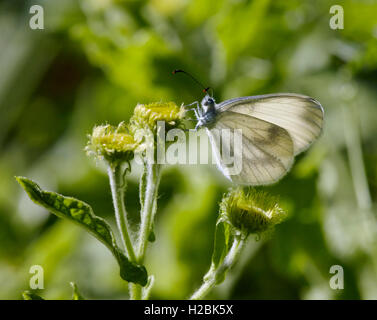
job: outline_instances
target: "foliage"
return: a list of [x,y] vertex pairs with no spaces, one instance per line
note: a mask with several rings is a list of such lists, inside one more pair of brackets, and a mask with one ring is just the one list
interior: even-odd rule
[[107,223],[101,218],[94,215],[91,207],[87,204],[81,201],[71,197],[66,197],[53,192],[43,191],[35,182],[23,177],[17,177],[16,179],[25,190],[32,201],[48,210],[59,217],[68,219],[76,223],[84,228],[92,234],[106,246],[107,246],[117,260],[120,267],[120,275],[124,280],[137,283],[144,286],[147,282],[147,275],[145,267],[134,264],[121,252],[117,245],[112,231]]

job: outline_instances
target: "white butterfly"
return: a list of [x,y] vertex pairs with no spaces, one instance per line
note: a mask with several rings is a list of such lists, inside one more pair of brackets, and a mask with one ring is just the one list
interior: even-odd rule
[[[316,140],[322,131],[324,112],[320,103],[312,98],[304,95],[285,93],[235,98],[216,104],[214,98],[207,94],[203,99],[200,106],[196,101],[197,106],[194,110],[197,120],[196,129],[204,127],[209,135],[218,166],[225,176],[235,183],[245,185],[262,185],[274,183],[286,174],[292,165],[295,156],[308,148],[312,142]],[[237,171],[231,171],[221,158],[222,152],[234,153],[238,152],[231,138],[227,143],[220,142],[219,131],[230,130],[234,136],[236,130],[241,130],[241,161]]]

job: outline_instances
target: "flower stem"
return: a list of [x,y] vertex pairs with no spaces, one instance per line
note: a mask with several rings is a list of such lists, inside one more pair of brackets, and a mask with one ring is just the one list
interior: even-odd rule
[[124,192],[125,186],[121,184],[125,184],[122,178],[122,173],[121,166],[122,165],[118,164],[113,166],[108,164],[108,174],[110,182],[111,191],[112,195],[115,214],[117,224],[127,256],[131,261],[135,262],[137,261],[130,236],[129,231],[128,233],[129,228],[127,224],[126,216],[126,212],[124,202]]
[[142,298],[142,287],[140,285],[133,283],[129,283],[129,287],[130,299],[133,300],[141,300]]
[[218,280],[232,267],[237,260],[239,255],[243,248],[246,240],[235,236],[232,246],[221,265],[216,268],[216,269],[211,267],[209,271],[206,275],[203,283],[200,288],[196,290],[190,298],[190,300],[199,300],[204,298],[212,289],[216,285]]
[[[137,257],[136,258],[137,263],[142,264],[143,262],[148,244],[148,240],[152,226],[154,214],[156,210],[156,204],[158,188],[160,177],[161,165],[146,163],[144,169],[141,179],[140,184],[141,217],[141,224],[139,233]],[[141,286],[136,284],[130,283],[129,287],[130,295],[130,299],[137,300],[143,299],[143,290]]]
[[141,223],[138,244],[137,260],[139,264],[143,262],[148,244],[148,239],[150,234],[153,221],[154,214],[156,210],[156,203],[159,183],[160,181],[161,165],[153,163],[146,163],[145,167],[146,173],[146,181],[145,190],[141,190],[141,193],[145,192],[144,197],[144,203],[142,203]]

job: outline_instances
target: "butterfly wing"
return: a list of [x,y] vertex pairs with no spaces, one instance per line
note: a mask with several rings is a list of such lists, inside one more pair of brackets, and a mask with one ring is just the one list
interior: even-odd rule
[[[218,114],[215,121],[211,126],[206,128],[213,148],[218,167],[223,173],[228,178],[235,183],[246,185],[261,185],[273,183],[285,175],[292,165],[294,148],[292,139],[286,130],[272,123],[247,115],[231,111],[225,111]],[[234,157],[238,157],[231,166],[225,164],[223,158],[224,153],[234,155]],[[235,143],[234,136],[235,129],[241,131],[241,143]],[[221,136],[224,131],[230,132],[230,138],[226,141],[222,141]]]
[[281,94],[270,94],[258,96],[245,97],[227,100],[217,105],[217,109],[219,113],[230,111],[254,117],[271,123],[285,129],[290,135],[293,141],[294,149],[294,156],[308,148],[311,143],[319,136],[322,130],[324,113],[323,109],[320,103],[310,97],[296,94],[283,93]]

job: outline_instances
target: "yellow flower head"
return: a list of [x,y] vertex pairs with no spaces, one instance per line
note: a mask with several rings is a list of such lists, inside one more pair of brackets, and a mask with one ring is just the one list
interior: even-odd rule
[[85,148],[88,154],[93,154],[98,157],[106,160],[110,162],[120,162],[132,160],[135,151],[138,146],[138,144],[130,133],[124,122],[122,122],[116,127],[109,125],[103,125],[94,127],[91,135],[89,135],[89,139],[87,147]]
[[232,226],[244,233],[249,234],[251,233],[260,235],[262,233],[272,228],[286,218],[286,213],[280,208],[275,198],[263,192],[252,190],[246,193],[243,189],[238,188],[230,191],[223,199],[220,205],[220,210],[226,220],[229,221]]
[[144,129],[149,129],[155,132],[157,125],[157,121],[164,121],[167,126],[174,127],[178,126],[185,115],[185,111],[183,106],[179,107],[173,102],[168,102],[164,103],[160,102],[156,102],[148,104],[139,104],[135,107],[133,116],[130,121],[132,130],[135,131],[139,129],[146,130]]

